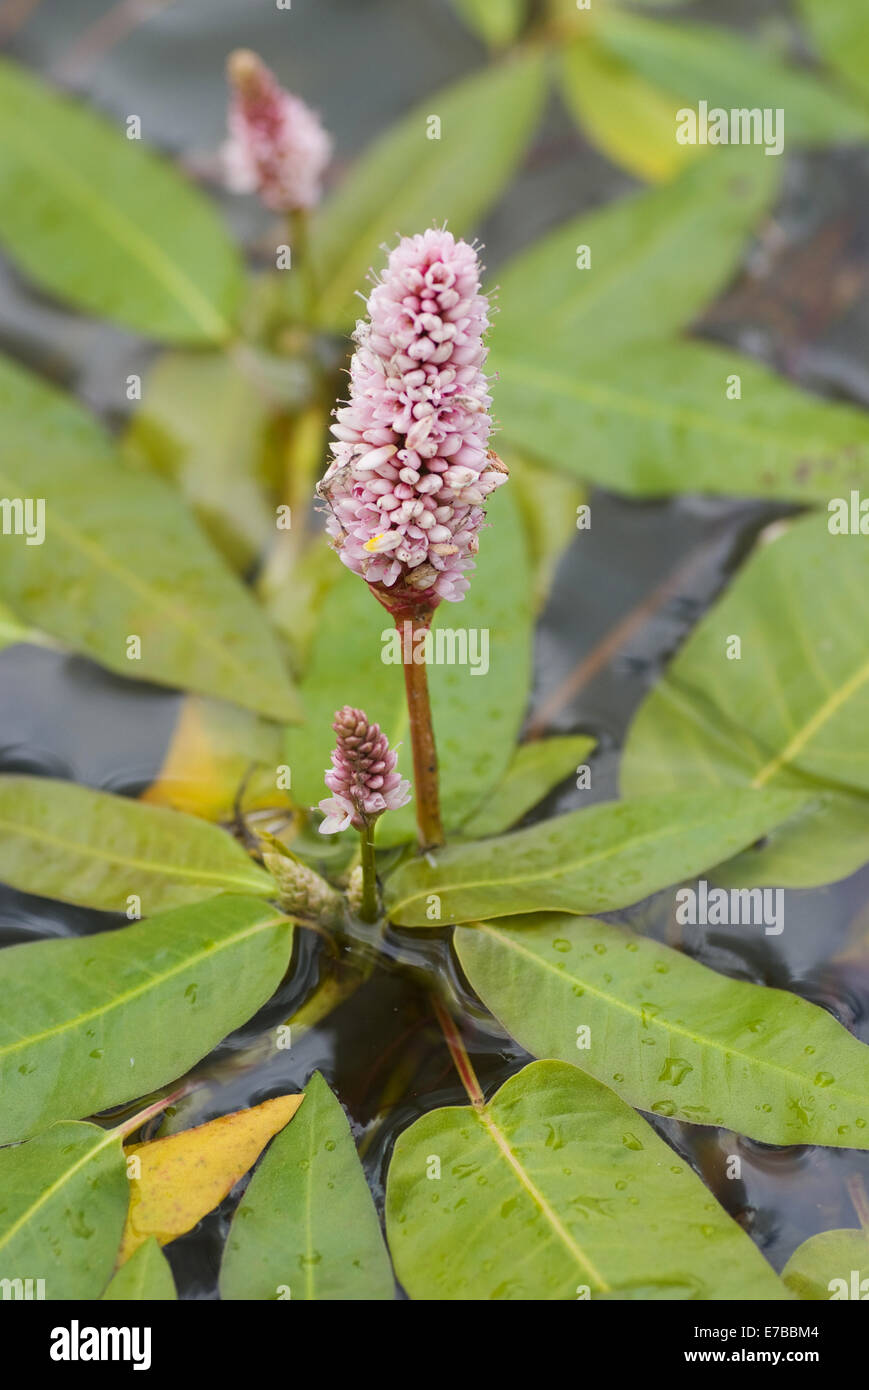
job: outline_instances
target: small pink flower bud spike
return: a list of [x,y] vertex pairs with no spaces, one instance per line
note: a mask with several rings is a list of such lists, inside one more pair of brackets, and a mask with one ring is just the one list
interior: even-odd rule
[[[444,230],[432,229],[399,242],[367,301],[368,320],[358,324],[354,336],[357,346],[350,365],[350,400],[335,412],[333,458],[317,490],[330,507],[327,529],[343,564],[364,578],[400,629],[409,621],[414,635],[427,628],[440,601],[460,601],[468,587],[467,572],[473,568],[486,497],[507,479],[507,469],[488,447],[491,425],[484,338],[488,323],[488,301],[480,291],[480,266],[475,249]],[[437,760],[424,664],[405,661],[404,668],[413,748],[417,814],[422,849],[443,843],[438,791]]]
[[299,98],[281,88],[271,71],[254,52],[238,49],[230,55],[226,71],[233,90],[228,112],[228,138],[221,152],[227,188],[236,193],[257,193],[266,207],[276,211],[295,212],[311,210],[319,201],[322,193],[322,176],[331,156],[332,144],[317,115]]
[[397,772],[397,752],[390,749],[387,737],[376,723],[370,722],[363,711],[346,706],[337,712],[332,726],[337,736],[336,747],[331,756],[332,768],[325,772],[326,787],[334,794],[318,803],[325,817],[319,828],[322,834],[332,834],[352,826],[360,831],[361,838],[363,879],[360,914],[364,920],[373,921],[377,915],[377,890],[373,843],[371,834],[374,822],[383,811],[400,809],[410,801],[410,783]]

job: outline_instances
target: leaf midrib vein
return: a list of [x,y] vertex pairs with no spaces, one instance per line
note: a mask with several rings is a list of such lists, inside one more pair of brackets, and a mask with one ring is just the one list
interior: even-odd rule
[[48,1039],[75,1029],[103,1015],[108,1015],[137,997],[160,987],[176,975],[195,967],[200,962],[209,958],[215,958],[220,952],[275,926],[284,923],[291,925],[290,919],[280,914],[271,917],[220,941],[213,946],[188,956],[162,973],[150,975],[147,980],[133,988],[114,996],[111,1000],[52,1027],[0,1047],[0,1059],[25,1047],[33,1047]]
[[506,1136],[496,1123],[488,1107],[474,1111],[474,1114],[523,1189],[537,1208],[552,1230],[578,1264],[587,1272],[603,1291],[609,1291],[611,1286],[578,1245],[512,1150]]
[[11,1239],[56,1192],[60,1191],[65,1184],[70,1181],[76,1173],[118,1137],[116,1131],[108,1130],[105,1138],[91,1148],[71,1167],[63,1171],[59,1178],[45,1190],[38,1197],[0,1239],[0,1248],[8,1244]]
[[21,123],[15,123],[16,139],[29,148],[34,163],[47,171],[61,190],[65,190],[71,202],[80,206],[92,222],[105,228],[111,239],[128,249],[133,259],[139,262],[157,283],[162,283],[207,334],[225,338],[228,332],[228,324],[203,294],[199,287],[185,275],[158,244],[145,237],[132,221],[114,205],[93,198],[93,190],[74,170],[63,164],[32,130]]
[[[586,978],[562,971],[526,947],[504,936],[494,928],[481,920],[468,925],[467,929],[480,930],[503,943],[509,948],[527,957],[562,981],[569,980],[581,985],[600,1000],[643,1021],[642,1010],[588,982]],[[658,1017],[652,1017],[651,1024],[666,1034],[671,1033],[691,1041],[702,1050],[704,1046],[733,1058],[780,1073],[803,1087],[808,1085],[807,1077],[773,1061],[761,1061],[735,1048],[697,1034],[686,1028],[675,1023],[669,1023]],[[853,1100],[865,1102],[866,1097],[837,1086],[834,1094]]]
[[262,892],[267,886],[263,879],[243,878],[216,870],[189,868],[179,865],[167,865],[160,862],[141,860],[130,856],[113,854],[91,844],[85,846],[74,840],[67,840],[39,828],[35,829],[0,817],[0,829],[22,838],[30,839],[38,845],[45,844],[95,860],[101,860],[107,863],[141,870],[147,873],[157,873],[170,878],[190,879],[199,883],[213,882],[224,885],[238,885],[253,893]]

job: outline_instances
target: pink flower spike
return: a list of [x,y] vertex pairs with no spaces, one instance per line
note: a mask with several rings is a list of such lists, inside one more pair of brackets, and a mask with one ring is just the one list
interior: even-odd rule
[[332,768],[325,772],[326,787],[334,794],[320,801],[319,808],[326,816],[319,829],[322,834],[338,833],[352,825],[361,831],[385,810],[401,808],[410,801],[410,783],[396,772],[397,750],[390,750],[387,737],[376,723],[370,722],[362,710],[346,706],[336,713],[333,728],[337,736],[336,748],[332,754]]
[[264,204],[275,211],[295,211],[313,208],[321,198],[323,172],[331,157],[332,143],[316,114],[299,98],[282,89],[268,67],[250,50],[235,50],[227,62],[228,77],[233,90],[228,112],[228,138],[221,152],[227,188],[236,193],[258,193]]
[[396,615],[405,610],[432,611],[442,599],[457,601],[464,597],[485,514],[481,503],[507,479],[507,469],[488,447],[491,424],[483,338],[488,325],[488,301],[480,291],[480,266],[475,249],[440,228],[400,240],[367,301],[368,321],[358,323],[354,337],[357,347],[350,364],[350,400],[336,412],[332,460],[317,491],[331,507],[327,528],[342,562],[369,582],[380,601]]

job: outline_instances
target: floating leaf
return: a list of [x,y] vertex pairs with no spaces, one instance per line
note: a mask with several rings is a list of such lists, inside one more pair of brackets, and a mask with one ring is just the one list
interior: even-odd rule
[[274,408],[250,374],[242,370],[239,359],[224,353],[169,352],[159,357],[146,376],[142,399],[123,442],[126,456],[177,483],[215,545],[235,568],[243,575],[265,550],[275,530],[275,518],[262,477],[269,424]]
[[49,778],[7,774],[0,776],[0,878],[16,889],[102,910],[127,911],[131,894],[139,899],[137,915],[149,915],[163,908],[197,902],[216,893],[271,894],[274,882],[227,833],[192,816]]
[[232,1300],[372,1301],[394,1299],[394,1280],[375,1209],[343,1109],[319,1073],[314,1073],[305,1090],[305,1103],[297,1120],[274,1142],[254,1175],[235,1214],[225,1248],[220,1277],[221,1297]]
[[59,1117],[88,1115],[143,1095],[178,1078],[234,1029],[249,1019],[277,988],[290,962],[292,923],[264,903],[240,897],[227,897],[157,915],[148,921],[94,936],[20,944],[0,951],[0,991],[5,1002],[0,1021],[0,1086],[4,1100],[0,1116],[0,1144],[25,1137]]
[[[384,241],[393,244],[397,232],[408,235],[445,220],[457,236],[469,230],[508,183],[537,121],[543,94],[543,68],[540,54],[529,50],[507,62],[425,98],[424,102],[378,140],[315,219],[311,241],[320,293],[315,310],[319,325],[344,332],[358,316],[358,292],[364,290],[371,266],[382,263]],[[440,138],[430,138],[427,133],[432,115],[440,120]]]
[[675,111],[678,103],[598,44],[579,38],[566,47],[561,55],[559,70],[560,84],[566,103],[589,140],[611,159],[642,179],[657,182],[672,179],[699,151],[699,147],[681,146],[676,139]]
[[596,739],[584,735],[551,737],[521,745],[516,751],[507,772],[485,801],[462,827],[463,833],[467,838],[481,838],[502,833],[519,820],[561,782],[575,775],[577,768],[595,747]]
[[869,38],[864,15],[852,0],[797,0],[797,6],[823,58],[840,73],[865,101],[869,96]]
[[[176,495],[159,480],[124,467],[95,420],[68,398],[7,361],[0,360],[0,412],[5,423],[0,448],[0,492],[9,497],[45,499],[45,543],[31,546],[22,536],[0,546],[0,581],[5,599],[21,621],[37,626],[126,677],[154,681],[233,701],[279,720],[295,717],[296,707],[281,654],[264,617],[240,582],[225,568]],[[140,638],[139,657],[130,658],[130,638]]]
[[535,609],[540,610],[547,599],[557,563],[577,533],[578,508],[586,499],[586,491],[577,480],[535,463],[528,456],[506,447],[501,454],[510,471],[510,488],[516,500],[524,529],[532,571]]
[[463,969],[480,998],[517,1041],[534,1056],[572,1061],[638,1108],[690,1122],[723,1126],[765,1143],[783,1145],[814,1143],[838,1147],[869,1148],[869,1050],[824,1010],[791,993],[726,978],[667,946],[599,920],[546,913],[456,929],[455,946]]
[[528,7],[528,0],[452,0],[453,6],[465,22],[491,46],[497,48],[505,46],[514,40],[525,20]]
[[[816,797],[793,821],[771,832],[769,844],[740,857],[728,869],[728,877],[744,887],[759,882],[798,887],[828,882],[853,871],[869,857],[869,761],[863,733],[869,716],[869,671],[864,638],[869,606],[869,551],[862,536],[830,534],[826,515],[795,522],[781,538],[759,547],[720,600],[695,629],[641,707],[629,733],[622,765],[622,790],[630,796],[671,788],[778,787],[811,791]],[[740,640],[740,659],[727,659],[735,636]]]
[[782,1271],[782,1280],[800,1299],[817,1301],[821,1300],[866,1299],[869,1295],[869,1239],[863,1230],[843,1229],[822,1232],[804,1241],[792,1255]]
[[50,646],[54,645],[50,640],[36,630],[21,624],[9,608],[4,604],[0,603],[0,650],[16,644],[30,644],[44,646]]
[[153,1235],[162,1246],[190,1230],[227,1196],[237,1181],[248,1171],[270,1139],[292,1119],[302,1102],[302,1094],[280,1096],[166,1138],[126,1147],[128,1170],[132,1156],[139,1160],[138,1173],[130,1173],[130,1204],[119,1257],[121,1265]]
[[[779,176],[775,160],[750,159],[744,150],[729,149],[715,159],[697,161],[671,186],[628,196],[565,223],[498,271],[499,309],[491,359],[500,368],[507,364],[534,363],[541,352],[548,363],[559,353],[567,374],[643,340],[656,339],[687,326],[725,283],[735,267],[748,231],[776,194]],[[498,393],[499,418],[510,410],[512,386]],[[578,268],[578,248],[590,247],[589,267]],[[577,448],[575,434],[563,443],[566,451]]]
[[[533,433],[551,443],[552,466],[614,490],[641,496],[660,496],[682,491],[826,501],[836,492],[869,483],[869,427],[865,411],[811,397],[745,356],[701,342],[653,341],[583,366],[576,374],[543,347],[533,362],[502,365],[501,376],[514,435],[533,448]],[[582,435],[583,450],[566,449],[556,458],[555,445],[572,430]],[[735,377],[739,382],[740,398],[728,398]]]
[[152,1237],[142,1245],[117,1272],[102,1295],[102,1301],[174,1301],[177,1297],[171,1269],[156,1239]]
[[[564,225],[499,271],[499,315],[490,363],[499,380],[498,412],[507,442],[567,473],[594,476],[593,454],[618,405],[631,421],[637,410],[617,387],[620,357],[626,348],[653,341],[656,353],[661,337],[688,325],[731,274],[749,229],[774,196],[778,177],[774,160],[746,160],[745,151],[730,149],[714,159],[698,161],[670,186],[619,200]],[[596,430],[592,448],[577,449],[577,419],[584,435]],[[601,362],[608,364],[601,380]],[[605,425],[596,424],[602,411]]]
[[241,286],[241,258],[209,203],[169,163],[78,102],[51,90],[23,68],[3,60],[0,73],[0,240],[19,266],[41,286],[87,312],[113,319],[149,336],[183,342],[213,342],[228,338]]
[[[583,914],[619,909],[733,856],[796,810],[805,798],[784,792],[757,792],[728,788],[712,794],[689,794],[604,803],[548,820],[505,837],[451,847],[401,865],[386,883],[386,907],[393,922],[405,926],[431,926],[433,921],[454,922],[547,909]],[[432,918],[432,897],[438,912]]]
[[[515,501],[508,486],[491,499],[488,509],[491,526],[484,533],[470,589],[461,605],[442,604],[434,628],[458,636],[443,639],[443,663],[430,663],[428,676],[441,769],[441,794],[446,826],[457,826],[506,768],[525,711],[530,673],[532,604],[526,548]],[[403,665],[383,663],[384,637],[391,638],[394,625],[360,578],[345,571],[330,591],[320,613],[319,626],[302,692],[309,723],[288,733],[287,759],[292,771],[292,796],[298,805],[312,805],[325,795],[323,777],[335,739],[330,726],[336,710],[347,703],[364,709],[396,742],[400,740],[399,771],[413,780],[411,750],[407,729]],[[381,818],[377,841],[387,845],[414,837],[414,809],[412,805]],[[464,665],[448,658],[462,653],[463,643],[469,657]],[[488,669],[483,671],[484,649],[477,644],[484,639],[488,644]],[[472,656],[482,674],[473,674]]]
[[154,805],[166,806],[213,821],[232,819],[240,793],[245,811],[276,806],[286,795],[276,789],[276,770],[282,762],[283,735],[278,726],[236,706],[191,696],[184,700],[159,773],[140,799]]
[[[600,41],[649,81],[680,95],[678,104],[707,102],[708,107],[784,109],[784,148],[791,139],[803,144],[850,138],[865,138],[869,131],[869,112],[805,70],[787,66],[755,41],[718,27],[693,24],[680,19],[676,25],[607,8],[597,31]],[[762,148],[755,148],[756,157],[763,158]]]
[[[507,1081],[482,1110],[456,1106],[431,1111],[398,1136],[387,1186],[387,1233],[397,1276],[413,1300],[569,1300],[644,1286],[646,1298],[782,1299],[782,1285],[745,1233],[720,1208],[696,1176],[633,1110],[599,1082],[562,1062],[544,1061],[531,1064]],[[440,1177],[431,1178],[434,1157]]]
[[129,1198],[120,1135],[89,1124],[60,1122],[27,1143],[0,1150],[0,1190],[4,1196],[0,1217],[0,1279],[34,1280],[33,1292],[2,1296],[38,1298],[36,1280],[44,1280],[44,1297],[48,1301],[97,1299],[111,1275]]

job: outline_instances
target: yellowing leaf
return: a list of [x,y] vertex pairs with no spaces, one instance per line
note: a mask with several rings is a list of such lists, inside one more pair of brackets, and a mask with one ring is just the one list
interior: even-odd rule
[[191,694],[184,701],[158,777],[142,795],[141,800],[185,812],[213,822],[231,818],[239,791],[243,787],[243,808],[246,812],[275,806],[284,800],[284,794],[275,789],[275,768],[281,761],[282,735],[279,726],[245,709]]
[[126,1147],[128,1161],[133,1155],[139,1159],[138,1176],[130,1176],[130,1203],[118,1261],[121,1266],[152,1235],[163,1246],[191,1229],[227,1195],[238,1180],[249,1170],[269,1140],[291,1120],[304,1099],[302,1094],[280,1096],[252,1108],[226,1115],[203,1125],[165,1138]]
[[612,160],[640,178],[653,182],[666,181],[674,177],[690,159],[702,152],[701,148],[681,145],[676,140],[676,111],[680,103],[601,47],[579,38],[566,49],[561,57],[560,78],[564,98],[575,119],[590,141]]

